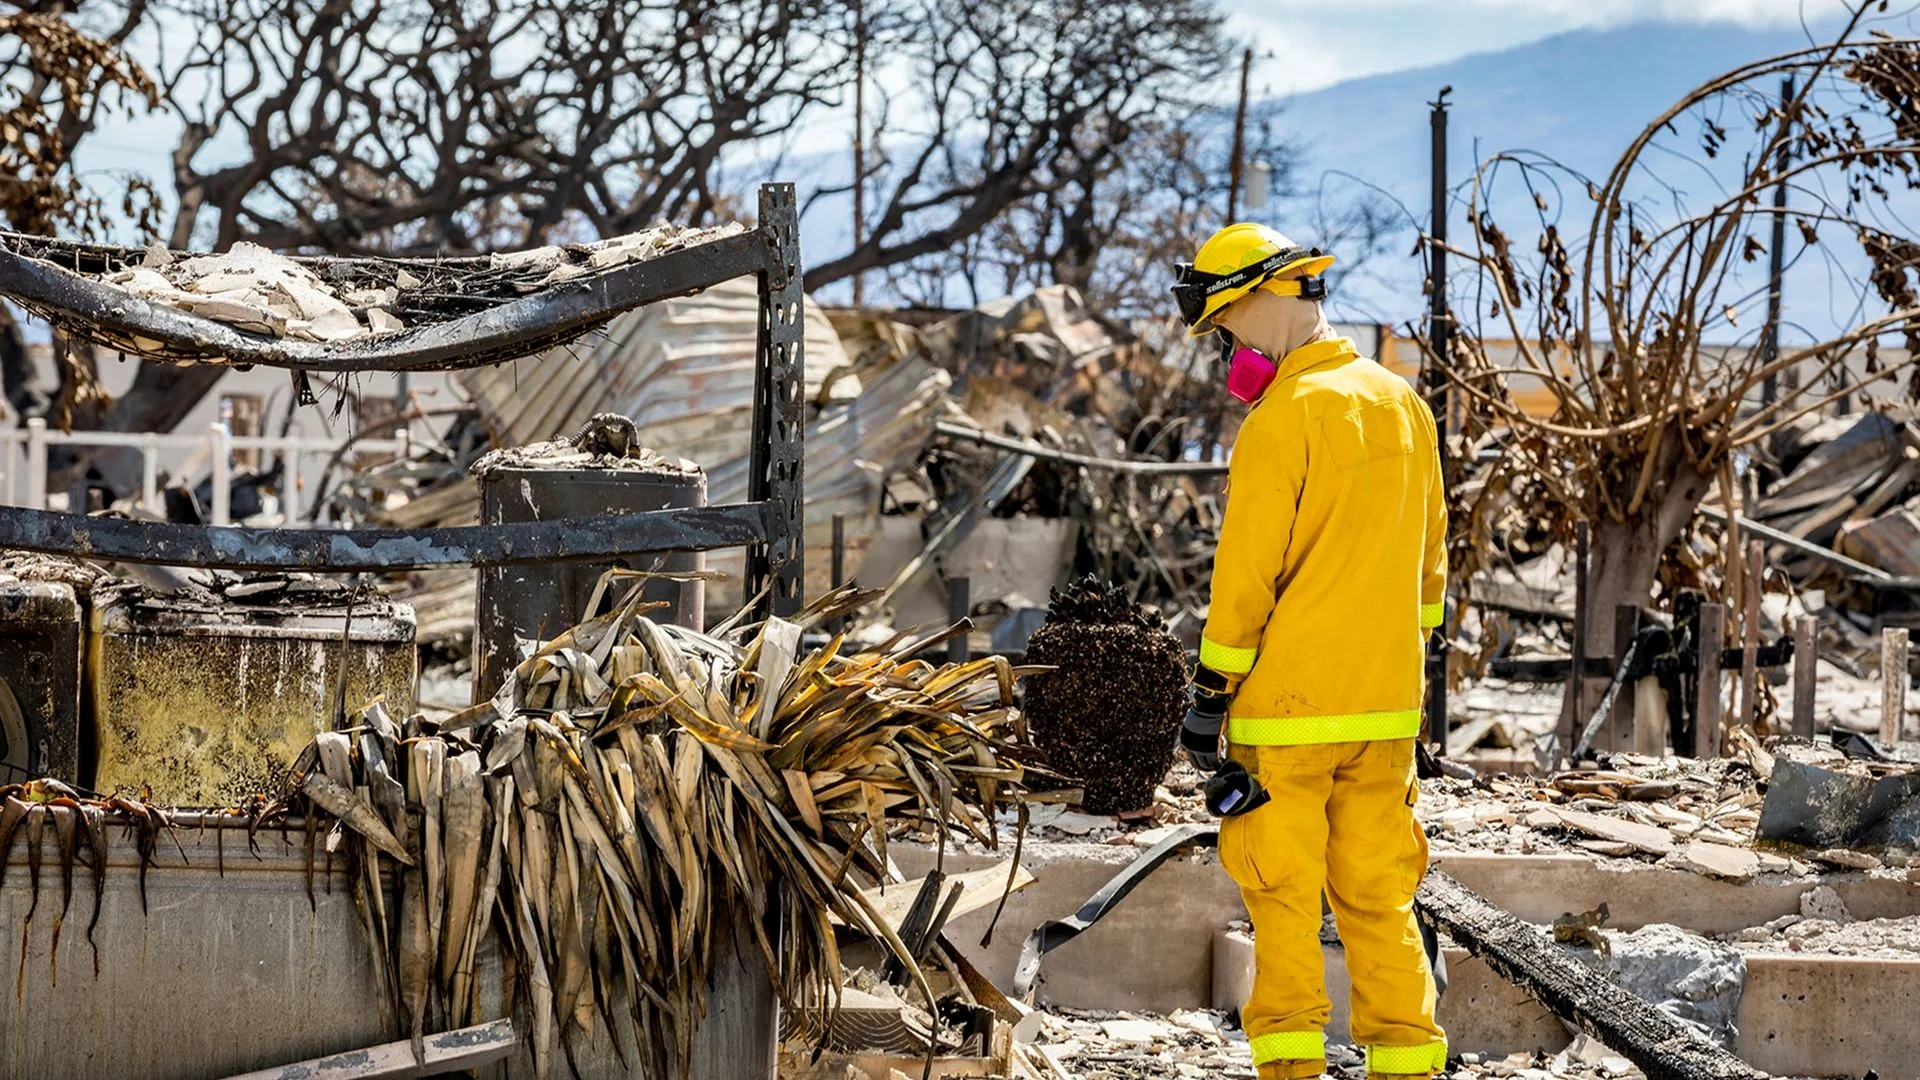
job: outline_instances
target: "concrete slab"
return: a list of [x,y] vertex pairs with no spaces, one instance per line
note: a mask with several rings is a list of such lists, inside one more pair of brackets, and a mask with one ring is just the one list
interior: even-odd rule
[[[1214,932],[1247,916],[1237,889],[1209,850],[1166,862],[1102,922],[1046,957],[1041,998],[1067,1007],[1165,1012],[1208,1000],[1212,983],[1209,958]],[[1565,912],[1585,912],[1607,902],[1613,927],[1630,930],[1653,923],[1668,923],[1705,933],[1729,933],[1799,911],[1799,897],[1815,883],[1804,878],[1765,878],[1736,882],[1637,861],[1568,854],[1536,855],[1436,852],[1432,864],[1524,920],[1546,924]],[[954,921],[947,934],[986,975],[1005,985],[1011,981],[1021,941],[1040,922],[1069,915],[1143,848],[1089,843],[1028,844],[1022,862],[1038,877],[1035,885],[1011,897],[990,942],[981,940],[992,920],[992,906]],[[1823,876],[1857,919],[1901,917],[1920,911],[1920,885],[1860,873]],[[932,849],[898,842],[889,847],[905,873],[917,877],[932,866]],[[998,856],[949,853],[949,871],[974,870],[992,864]]]
[[[1211,851],[1168,861],[1095,927],[1047,955],[1042,969],[1041,1000],[1075,1007],[1164,1013],[1205,1002],[1211,981],[1211,940],[1218,929],[1246,915],[1237,890]],[[992,923],[993,905],[950,922],[946,935],[986,976],[1003,986],[1011,985],[1021,943],[1039,923],[1071,914],[1143,849],[1131,845],[1029,844],[1021,861],[1038,878],[1035,885],[1011,896],[990,940],[982,940]],[[932,850],[895,842],[889,851],[909,878],[923,875],[933,864]],[[949,853],[948,871],[977,870],[1001,858]]]
[[1748,955],[1748,983],[1736,1015],[1739,1032],[1735,1049],[1745,1061],[1768,1073],[1781,1076],[1863,1076],[1875,1071],[1881,1077],[1920,1077],[1920,1027],[1913,1019],[1920,1010],[1920,961],[1824,956]]
[[[1747,981],[1736,1016],[1738,1032],[1733,1049],[1744,1061],[1774,1076],[1854,1077],[1873,1071],[1884,1077],[1920,1076],[1920,1033],[1910,1019],[1920,1007],[1920,961],[1824,956],[1749,955]],[[1450,987],[1440,1001],[1439,1018],[1454,1051],[1503,1055],[1522,1050],[1559,1051],[1570,1042],[1568,1031],[1552,1014],[1460,947],[1446,948]],[[1250,936],[1227,930],[1216,936],[1213,1008],[1240,1008],[1252,986],[1253,948]],[[1347,979],[1342,948],[1325,946],[1327,984],[1333,1008],[1327,1031],[1329,1039],[1348,1039]]]
[[1628,930],[1653,923],[1668,923],[1704,933],[1730,933],[1799,911],[1799,896],[1822,882],[1837,891],[1857,919],[1894,918],[1920,912],[1920,887],[1901,878],[1875,877],[1862,873],[1828,874],[1817,880],[1774,875],[1740,883],[1630,859],[1608,859],[1572,854],[1536,855],[1436,852],[1431,863],[1518,917],[1545,924],[1564,913],[1590,911],[1605,901],[1611,912],[1610,926]]
[[[1566,1028],[1552,1013],[1461,948],[1445,948],[1449,980],[1447,992],[1441,999],[1438,1018],[1455,1053],[1476,1052],[1502,1056],[1521,1050],[1559,1051],[1572,1041]],[[1251,990],[1253,975],[1253,944],[1250,936],[1240,931],[1222,931],[1215,940],[1212,1008],[1241,1008]],[[1324,945],[1326,985],[1332,1009],[1326,1032],[1335,1041],[1349,1041],[1349,981],[1342,948]]]

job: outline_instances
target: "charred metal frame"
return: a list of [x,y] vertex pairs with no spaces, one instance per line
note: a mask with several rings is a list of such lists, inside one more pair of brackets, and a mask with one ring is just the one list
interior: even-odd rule
[[803,285],[799,258],[795,188],[784,183],[762,185],[758,229],[617,270],[582,289],[567,285],[466,318],[415,332],[402,344],[376,352],[361,344],[333,349],[283,341],[264,353],[261,338],[167,308],[134,311],[125,293],[114,292],[115,312],[87,282],[12,255],[0,259],[0,294],[120,323],[149,337],[155,324],[178,322],[181,333],[206,333],[220,344],[227,361],[322,370],[406,370],[472,366],[500,359],[503,346],[534,352],[560,327],[596,322],[645,303],[694,293],[751,272],[758,278],[759,320],[749,502],[728,505],[502,525],[419,529],[260,529],[141,522],[0,506],[0,547],[112,561],[259,571],[289,569],[335,573],[497,566],[560,559],[606,559],[664,551],[748,547],[747,590],[763,613],[791,615],[803,605]]
[[476,367],[538,352],[600,326],[622,312],[660,300],[690,295],[725,281],[753,273],[778,272],[781,262],[774,232],[763,219],[762,227],[571,281],[452,320],[338,344],[287,340],[255,333],[145,299],[0,246],[0,291],[32,310],[75,314],[118,337],[154,340],[170,354],[238,365],[258,365],[316,372],[455,370]]

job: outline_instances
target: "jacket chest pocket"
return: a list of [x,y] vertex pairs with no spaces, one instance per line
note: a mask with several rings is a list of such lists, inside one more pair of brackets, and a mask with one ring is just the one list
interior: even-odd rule
[[1321,421],[1321,440],[1332,462],[1341,470],[1351,470],[1374,460],[1412,454],[1415,444],[1412,421],[1405,402],[1394,400],[1371,404]]

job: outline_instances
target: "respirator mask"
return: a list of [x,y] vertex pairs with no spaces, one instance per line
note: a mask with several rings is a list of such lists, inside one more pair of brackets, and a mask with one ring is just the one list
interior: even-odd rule
[[1275,361],[1257,350],[1244,346],[1236,347],[1231,339],[1222,334],[1221,359],[1227,368],[1226,385],[1228,392],[1235,398],[1247,404],[1255,404],[1277,376],[1278,367]]

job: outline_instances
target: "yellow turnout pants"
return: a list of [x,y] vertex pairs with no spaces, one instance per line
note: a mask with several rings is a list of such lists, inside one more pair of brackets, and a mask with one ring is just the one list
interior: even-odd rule
[[1351,979],[1350,1032],[1366,1048],[1370,1074],[1420,1074],[1445,1069],[1446,1040],[1435,1019],[1436,988],[1413,912],[1413,895],[1427,867],[1428,844],[1412,810],[1417,795],[1413,739],[1310,745],[1230,747],[1230,756],[1246,765],[1271,795],[1271,802],[1247,814],[1223,820],[1219,838],[1222,863],[1240,887],[1254,926],[1256,966],[1254,988],[1241,1016],[1257,1064],[1325,1058],[1323,1026],[1330,1017],[1320,940],[1323,892],[1335,917]]

